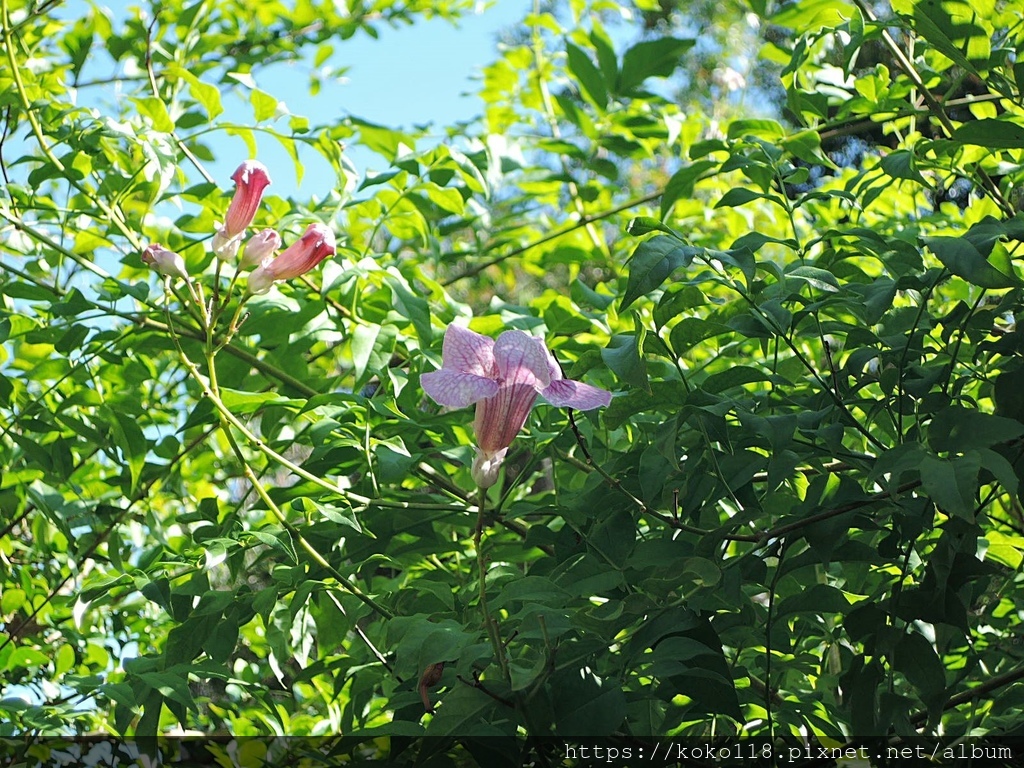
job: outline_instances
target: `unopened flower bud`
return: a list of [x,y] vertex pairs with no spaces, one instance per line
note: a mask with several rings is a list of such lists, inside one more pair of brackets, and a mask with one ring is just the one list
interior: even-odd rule
[[227,232],[226,227],[220,227],[212,239],[211,248],[217,258],[223,261],[230,261],[234,259],[237,254],[242,238],[242,233],[231,237]]
[[227,212],[224,227],[224,233],[229,239],[242,233],[252,223],[264,190],[271,182],[268,171],[262,163],[254,160],[248,160],[240,165],[231,177],[236,185],[236,190]]
[[484,489],[491,487],[497,480],[507,449],[501,449],[495,452],[484,452],[478,448],[471,469],[471,476],[479,488]]
[[141,261],[162,275],[182,277],[187,280],[188,276],[183,258],[177,253],[166,248],[159,244],[151,244],[142,252]]
[[302,237],[278,256],[265,262],[250,274],[247,291],[251,294],[261,294],[267,292],[274,281],[291,279],[306,273],[313,269],[325,258],[335,253],[335,237],[331,229],[319,222],[309,225]]
[[277,250],[281,247],[282,241],[280,236],[275,230],[269,228],[262,230],[247,241],[239,264],[240,268],[248,268],[260,265],[273,257]]

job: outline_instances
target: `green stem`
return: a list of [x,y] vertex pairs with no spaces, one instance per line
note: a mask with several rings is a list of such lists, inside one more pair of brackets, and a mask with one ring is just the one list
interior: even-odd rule
[[571,224],[503,254],[471,267],[456,275],[441,281],[442,287],[447,287],[463,279],[474,276],[490,267],[540,246],[558,239],[592,223],[608,218],[624,211],[653,201],[662,196],[663,190],[658,191],[626,202],[602,212],[581,217]]
[[179,348],[179,354],[185,366],[219,413],[229,424],[241,433],[251,446],[298,476],[324,489],[360,504],[402,509],[451,509],[451,505],[423,503],[412,503],[369,498],[340,487],[312,474],[266,445],[264,441],[249,430],[223,403],[218,394],[204,378],[196,366],[181,350],[169,316],[168,327]]
[[260,498],[281,524],[299,543],[317,565],[323,568],[349,592],[381,616],[387,619],[395,618],[395,614],[365,593],[329,563],[323,556],[286,517],[264,488],[249,464],[231,432],[227,421],[222,419],[220,424],[221,430],[241,465],[245,475]]
[[[212,347],[212,340],[208,338],[206,359],[209,370],[209,383],[204,382],[198,369],[185,353],[175,332],[169,308],[166,303],[169,291],[165,291],[165,310],[171,337],[180,358],[195,380],[200,384],[208,398],[215,404],[220,415],[220,428],[253,488],[281,524],[299,543],[315,562],[323,568],[348,591],[384,618],[393,618],[395,614],[368,596],[329,563],[287,518],[267,492],[247,461],[230,428],[235,425],[249,440],[262,445],[260,441],[239,422],[221,402],[216,376],[215,359],[216,352]],[[210,319],[208,313],[203,309],[204,318]]]
[[477,560],[479,583],[479,601],[486,631],[490,640],[496,658],[502,671],[503,676],[506,680],[510,680],[508,665],[498,626],[488,609],[486,591],[486,562],[483,554],[482,537],[485,521],[486,489],[481,488],[478,506],[478,515],[474,535],[474,545]]

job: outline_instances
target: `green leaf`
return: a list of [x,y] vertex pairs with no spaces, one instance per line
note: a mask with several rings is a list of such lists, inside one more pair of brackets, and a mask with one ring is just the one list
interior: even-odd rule
[[501,731],[490,725],[497,703],[481,691],[469,685],[457,685],[444,699],[444,706],[438,707],[437,713],[427,725],[426,732],[427,737],[443,737],[457,736],[461,739],[474,736],[491,737],[502,735]]
[[440,186],[431,182],[426,182],[421,185],[427,196],[441,211],[456,215],[462,215],[465,209],[465,202],[462,195],[458,189]]
[[743,205],[758,199],[766,198],[764,194],[742,187],[737,187],[730,190],[715,204],[714,208],[731,207],[735,207]]
[[800,31],[804,34],[814,33],[824,27],[838,27],[858,14],[856,8],[843,0],[798,0],[798,2],[787,4],[771,17],[772,24]]
[[429,346],[433,339],[433,329],[431,323],[430,305],[425,299],[412,293],[404,283],[396,278],[388,281],[392,290],[395,309],[410,320],[422,345]]
[[778,607],[777,612],[779,617],[792,613],[810,612],[817,615],[830,614],[844,614],[850,609],[851,604],[842,591],[832,586],[824,584],[815,584],[809,588],[802,590],[797,594],[783,600]]
[[154,97],[142,97],[133,99],[140,114],[144,119],[151,130],[166,133],[174,132],[175,126],[162,99]]
[[395,327],[390,325],[385,326],[360,324],[356,326],[351,339],[352,354],[356,380],[360,385],[365,382],[368,374],[381,370],[387,363],[390,357],[397,334]]
[[266,405],[273,405],[289,407],[300,409],[305,406],[305,401],[296,399],[285,398],[275,392],[251,392],[226,388],[220,390],[221,401],[228,410],[237,415],[257,412]]
[[1024,434],[1024,424],[1012,418],[1006,418],[955,405],[951,405],[941,410],[932,421],[928,429],[928,440],[932,449],[938,452],[951,452],[960,453],[974,449],[988,448],[998,443],[1012,440]]
[[945,668],[932,645],[921,635],[913,631],[904,635],[897,646],[893,661],[893,668],[904,675],[920,691],[922,699],[926,701],[941,696],[945,690]]
[[968,520],[973,520],[978,486],[978,474],[981,468],[980,456],[973,452],[951,460],[947,460],[927,455],[922,458],[919,466],[923,487],[937,505],[948,514],[958,516]]
[[516,602],[559,605],[570,594],[546,577],[528,575],[508,582],[493,600],[493,609],[499,609],[508,607]]
[[[980,26],[973,23],[958,23],[954,21],[944,4],[930,0],[918,0],[913,3],[913,20],[915,31],[942,54],[967,71],[980,76],[979,68],[974,65],[973,61],[985,62],[990,56],[990,35]],[[893,4],[894,10],[906,14],[906,0],[902,0]],[[975,12],[974,8],[966,4],[959,5],[963,12],[973,17]]]
[[917,169],[914,154],[908,150],[897,150],[882,157],[880,164],[883,171],[893,178],[914,181],[930,189],[933,187],[925,179]]
[[137,677],[153,689],[159,691],[164,698],[174,701],[189,709],[196,708],[186,677],[182,675],[168,671],[161,672],[142,673]]
[[599,65],[606,83],[616,83],[618,76],[618,63],[613,44],[596,16],[593,16],[590,21],[592,28],[589,38],[596,52]]
[[751,136],[773,142],[780,140],[785,135],[785,131],[778,121],[764,118],[753,118],[749,119],[737,119],[730,122],[727,135],[729,139],[734,140],[742,139]]
[[257,88],[253,88],[250,93],[250,101],[254,110],[254,118],[256,122],[262,122],[276,116],[279,108],[279,102],[274,96]]
[[664,37],[659,39],[641,42],[628,49],[623,56],[621,70],[617,86],[617,92],[624,95],[629,95],[649,77],[667,77],[673,73],[680,62],[681,56],[695,44],[695,40]]
[[840,286],[834,275],[829,271],[815,267],[801,265],[785,271],[786,277],[799,279],[804,281],[816,289],[827,292],[836,292],[840,290]]
[[772,379],[771,375],[759,369],[750,366],[736,365],[710,376],[704,381],[701,388],[706,392],[715,393],[723,392],[731,388],[751,383],[767,381]]
[[956,129],[951,137],[952,141],[962,144],[976,146],[981,146],[993,149],[1024,149],[1024,125],[1007,119],[986,118],[981,120],[971,121]]
[[936,236],[922,238],[925,244],[950,272],[979,287],[995,289],[1016,287],[1022,283],[1016,275],[1007,274],[998,270],[980,253],[975,245],[965,237]]
[[659,220],[651,217],[643,216],[637,216],[630,220],[627,226],[626,230],[628,234],[635,237],[639,237],[652,232],[661,232],[673,237],[678,240],[682,240],[682,236]]
[[49,662],[50,657],[33,648],[23,646],[14,649],[6,663],[7,669],[27,668],[32,669],[45,665]]
[[632,386],[647,392],[651,391],[646,369],[646,364],[640,354],[636,336],[632,334],[616,334],[610,340],[608,346],[601,351],[602,358],[606,364],[618,377]]
[[194,81],[190,81],[189,88],[192,95],[203,107],[207,113],[209,120],[213,121],[224,111],[221,101],[220,90],[215,86],[196,79]]
[[997,376],[994,386],[994,394],[997,413],[1002,416],[1024,423],[1024,368],[1017,368],[1012,370],[1003,371]]
[[116,408],[104,408],[114,445],[120,450],[123,460],[127,463],[130,473],[132,493],[137,488],[148,450],[148,443],[136,419],[131,415]]
[[185,80],[188,84],[190,93],[203,108],[206,112],[209,120],[213,121],[223,112],[223,108],[219,89],[215,86],[201,81],[200,79],[177,64],[174,64],[168,67],[168,74]]
[[991,559],[1003,564],[1013,570],[1017,570],[1024,561],[1024,538],[1015,534],[1005,534],[998,531],[986,531],[985,536],[987,547],[985,554],[986,560]]
[[602,73],[594,63],[586,52],[571,42],[566,42],[567,58],[569,69],[579,82],[584,92],[597,107],[602,110],[607,109],[608,99],[607,88]]
[[630,306],[634,301],[659,287],[676,269],[689,266],[695,256],[703,252],[700,248],[689,246],[670,236],[656,236],[640,243],[634,251],[627,264],[629,271],[626,289],[620,305],[620,311]]
[[805,130],[790,135],[784,138],[781,143],[784,148],[797,158],[813,166],[823,165],[832,168],[836,168],[835,164],[821,151],[821,138],[818,130]]
[[26,593],[23,589],[17,588],[7,588],[0,596],[0,613],[7,615],[13,614],[21,608],[26,602]]
[[661,198],[660,211],[661,218],[664,219],[678,200],[692,195],[695,184],[705,172],[720,165],[716,161],[708,160],[700,160],[676,171],[666,184]]
[[575,738],[607,736],[616,730],[625,718],[626,706],[624,694],[615,684],[614,679],[606,681],[604,686],[597,683],[592,676],[577,670],[568,670],[559,676],[553,690],[555,725],[560,736]]

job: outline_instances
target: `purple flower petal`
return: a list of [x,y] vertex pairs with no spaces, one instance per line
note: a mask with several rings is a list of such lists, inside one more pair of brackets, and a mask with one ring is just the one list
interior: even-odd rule
[[494,340],[457,325],[449,325],[445,333],[442,350],[443,368],[483,377],[495,379]]
[[509,447],[525,423],[537,397],[537,389],[533,383],[515,383],[503,382],[493,397],[484,398],[477,403],[474,430],[479,447],[484,451],[493,453]]
[[561,368],[559,364],[553,355],[542,342],[542,344],[547,360],[548,368],[551,382],[557,381],[564,378]]
[[548,353],[543,341],[517,329],[501,333],[495,343],[494,354],[499,376],[508,383],[529,384],[539,392],[551,382],[551,372],[549,366]]
[[461,408],[495,395],[499,387],[498,383],[492,379],[468,373],[441,368],[441,370],[421,375],[420,379],[423,390],[436,402],[443,406]]
[[560,379],[553,382],[540,393],[550,404],[557,406],[585,410],[608,406],[611,400],[611,393],[596,387],[587,384],[566,379]]

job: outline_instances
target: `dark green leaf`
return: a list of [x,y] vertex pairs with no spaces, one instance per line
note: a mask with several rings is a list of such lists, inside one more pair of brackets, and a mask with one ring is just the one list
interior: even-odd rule
[[612,337],[607,347],[602,350],[602,358],[606,364],[618,377],[632,386],[650,393],[650,384],[647,376],[646,365],[640,354],[636,336],[631,334],[620,334]]
[[997,416],[953,405],[945,408],[936,415],[929,426],[928,432],[929,442],[933,450],[940,452],[952,452],[959,453],[974,449],[987,448],[996,444],[1014,439],[1024,434],[1024,425],[1014,419]]
[[692,195],[695,184],[705,172],[718,166],[717,161],[707,160],[700,160],[682,168],[674,173],[665,186],[660,203],[660,218],[665,219],[676,202],[680,199],[687,198]]
[[695,256],[702,253],[702,249],[687,245],[670,236],[657,236],[641,242],[634,251],[628,263],[629,273],[626,289],[620,307],[620,311],[630,306],[634,301],[659,287],[676,269],[689,266]]
[[730,190],[715,204],[715,208],[730,207],[740,206],[755,200],[765,198],[764,194],[742,187],[737,187]]
[[908,150],[899,150],[883,156],[880,162],[881,168],[890,176],[896,179],[909,180],[914,181],[926,187],[931,188],[931,186],[917,169],[913,153]]

